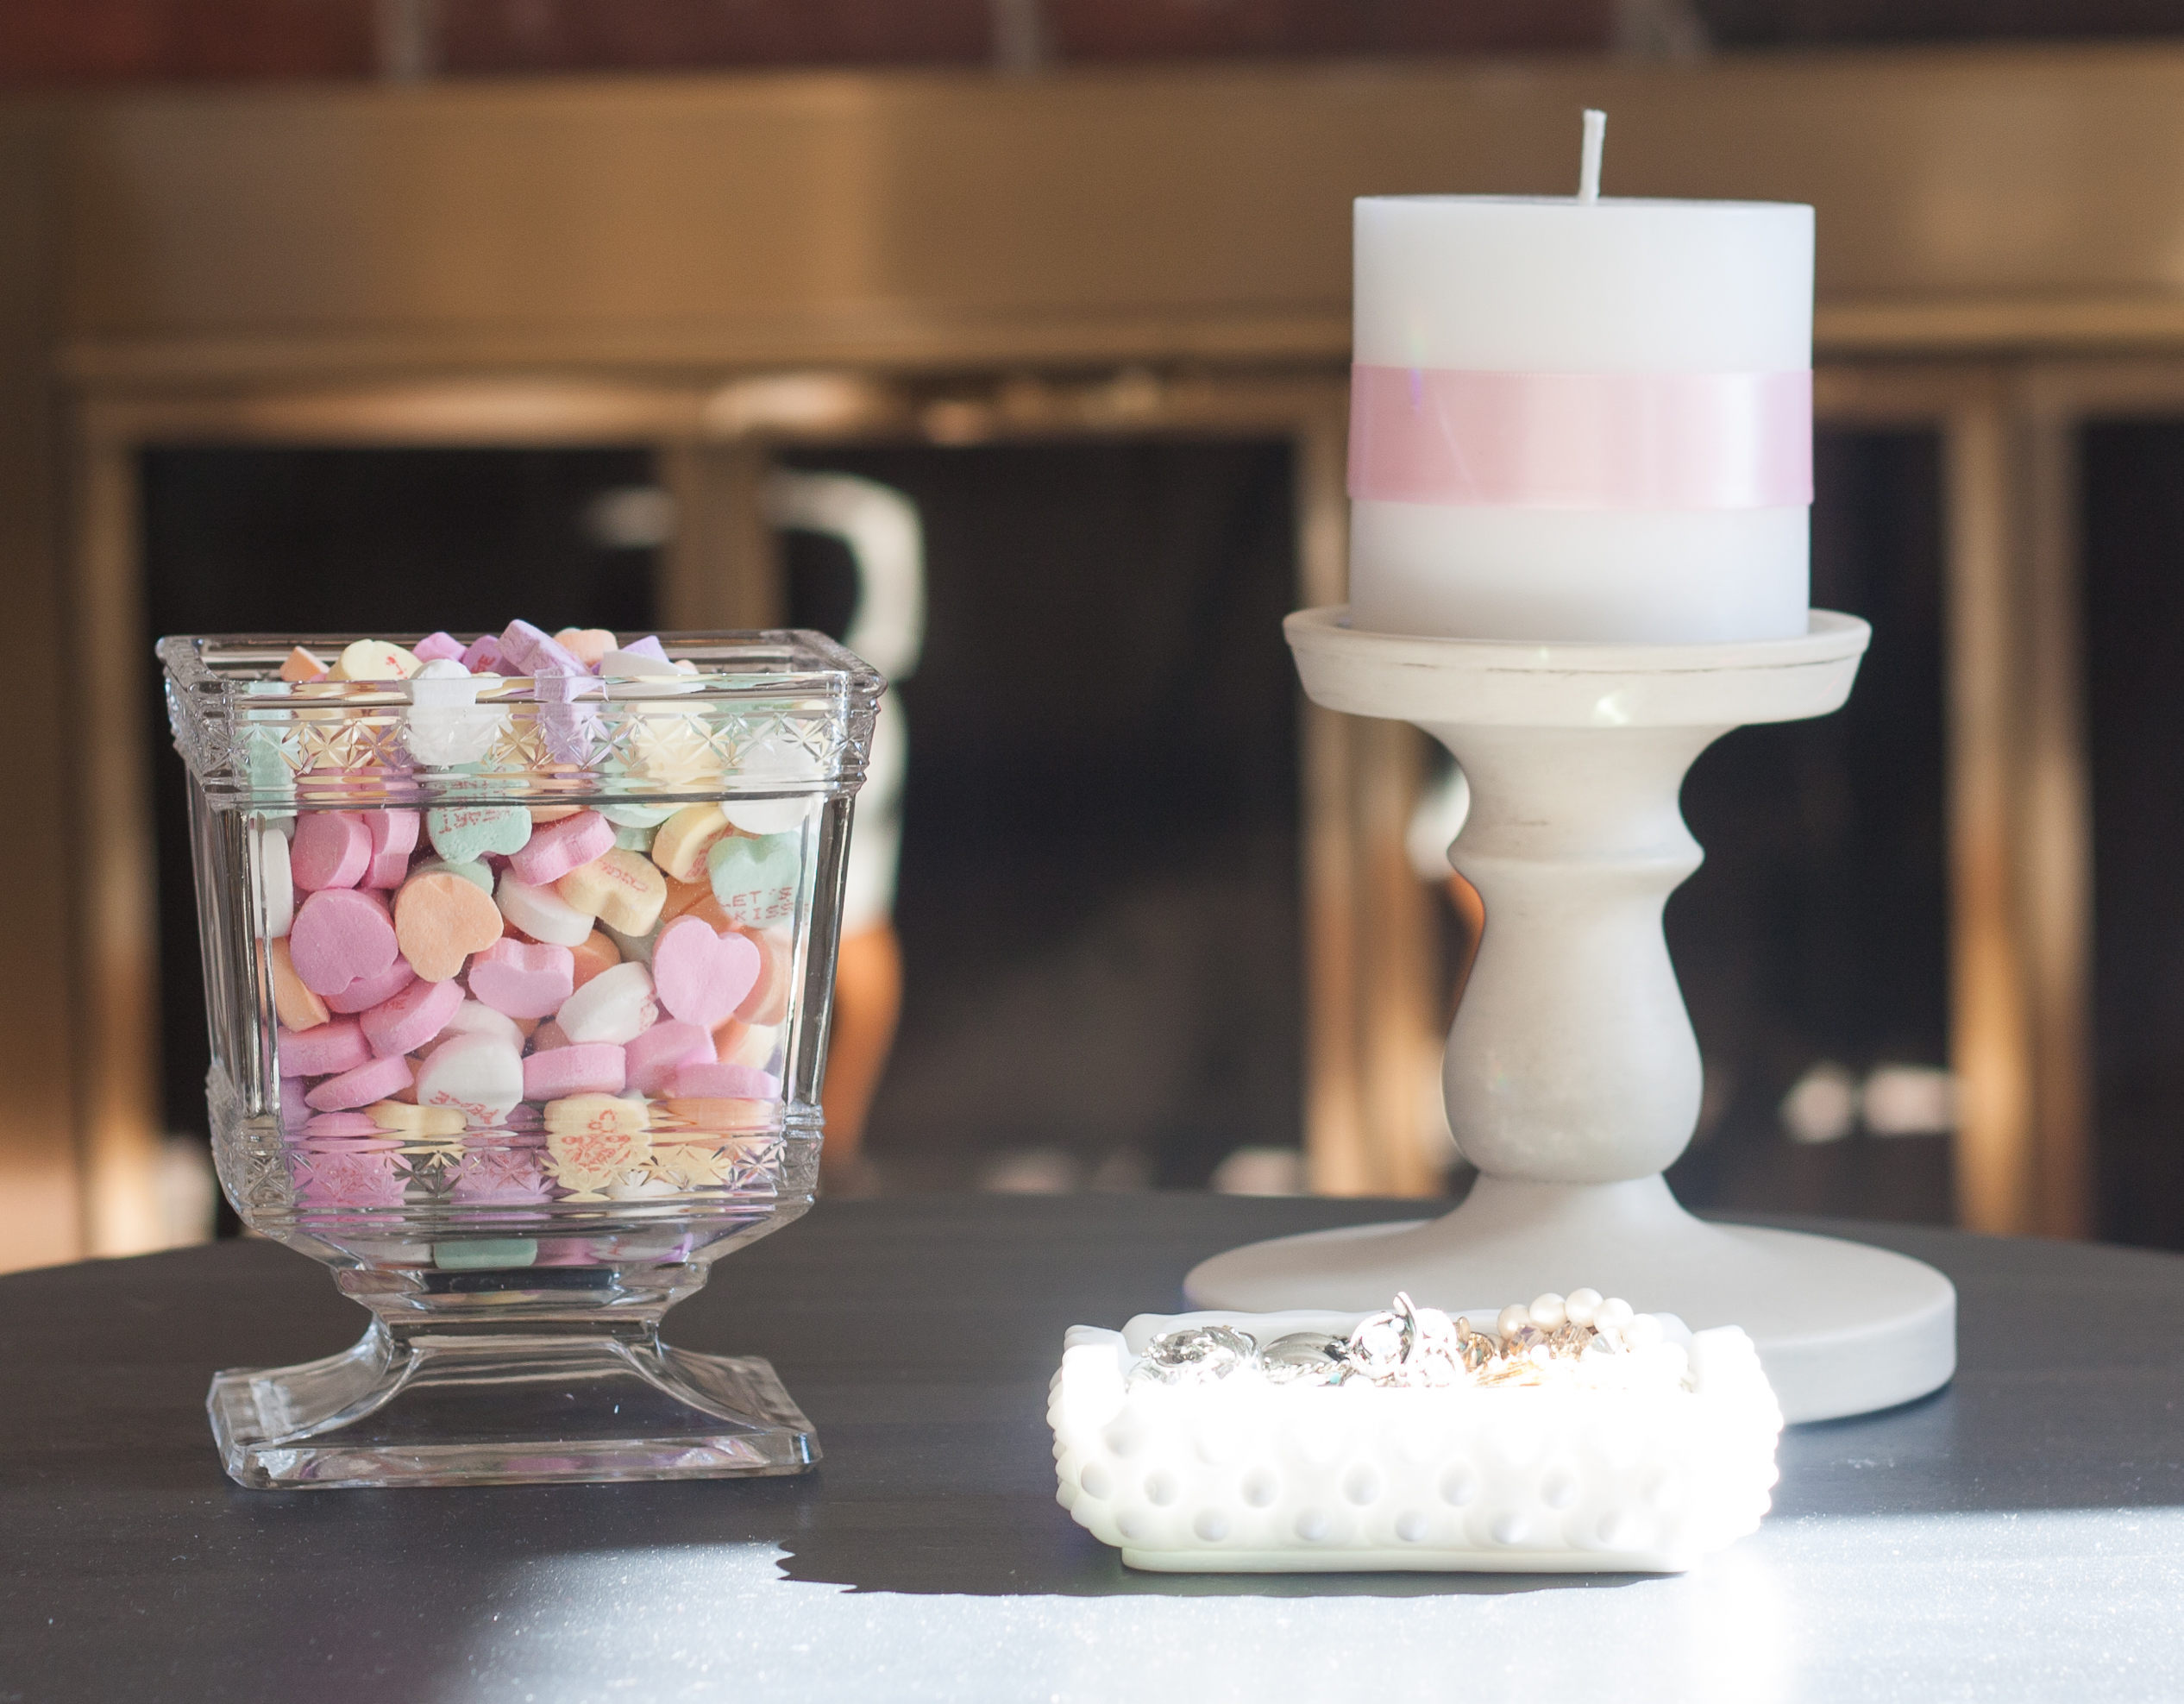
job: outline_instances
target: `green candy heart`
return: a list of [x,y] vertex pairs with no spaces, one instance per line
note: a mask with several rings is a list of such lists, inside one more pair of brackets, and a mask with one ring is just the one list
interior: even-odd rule
[[436,853],[451,864],[473,863],[489,852],[511,854],[525,846],[531,833],[530,811],[519,806],[445,806],[427,810],[425,817],[426,832]]
[[648,854],[654,838],[654,830],[648,827],[622,826],[616,828],[615,846]]
[[530,1267],[537,1259],[537,1242],[533,1239],[476,1239],[431,1244],[434,1263],[440,1270],[490,1270]]
[[736,834],[716,842],[707,852],[707,872],[714,896],[731,921],[744,927],[761,927],[784,921],[794,915],[802,871],[801,836],[791,833],[752,838]]

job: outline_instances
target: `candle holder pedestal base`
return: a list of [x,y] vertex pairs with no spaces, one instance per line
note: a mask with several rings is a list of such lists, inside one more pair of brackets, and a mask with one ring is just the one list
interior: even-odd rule
[[1702,858],[1677,807],[1683,776],[1704,746],[1737,725],[1824,715],[1845,701],[1870,631],[1855,618],[1814,611],[1807,634],[1789,639],[1693,645],[1549,645],[1434,638],[1351,632],[1340,609],[1293,614],[1285,625],[1308,694],[1327,708],[1412,721],[1442,741],[1465,768],[1473,804],[1451,859],[1483,896],[1487,925],[1450,1036],[1444,1073],[1452,1131],[1482,1176],[1461,1207],[1434,1223],[1364,1227],[1277,1240],[1215,1256],[1191,1272],[1185,1291],[1197,1306],[1256,1311],[1382,1309],[1398,1288],[1424,1305],[1476,1313],[1550,1289],[1588,1285],[1702,1328],[1741,1324],[1754,1339],[1789,1421],[1832,1418],[1907,1402],[1943,1385],[1955,1371],[1955,1291],[1942,1273],[1903,1255],[1832,1238],[1699,1222],[1677,1204],[1660,1173],[1687,1145],[1701,1104],[1700,1059],[1660,928],[1664,902]]

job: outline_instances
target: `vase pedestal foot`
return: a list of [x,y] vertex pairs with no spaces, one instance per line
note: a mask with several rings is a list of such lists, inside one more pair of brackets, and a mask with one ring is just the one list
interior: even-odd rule
[[813,1429],[763,1358],[707,1355],[661,1344],[656,1324],[625,1320],[569,1328],[524,1321],[505,1331],[441,1328],[426,1320],[389,1325],[383,1318],[346,1353],[288,1368],[226,1370],[215,1377],[207,1402],[223,1462],[232,1479],[251,1488],[428,1486],[781,1475],[809,1470],[821,1456]]
[[1264,1312],[1306,1308],[1348,1312],[1383,1310],[1399,1289],[1420,1304],[1486,1317],[1546,1288],[1589,1286],[1622,1297],[1641,1311],[1674,1312],[1694,1330],[1736,1324],[1752,1336],[1789,1422],[1835,1418],[1894,1405],[1936,1390],[1954,1374],[1955,1295],[1949,1279],[1921,1261],[1866,1245],[1798,1232],[1704,1223],[1685,1211],[1660,1177],[1589,1186],[1480,1178],[1462,1206],[1440,1219],[1321,1231],[1246,1246],[1204,1261],[1188,1275],[1185,1292],[1196,1306]]

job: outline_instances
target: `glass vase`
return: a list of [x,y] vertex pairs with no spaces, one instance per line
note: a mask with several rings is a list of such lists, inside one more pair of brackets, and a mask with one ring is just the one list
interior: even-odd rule
[[208,1404],[224,1466],[244,1486],[298,1487],[640,1479],[799,1473],[819,1456],[813,1430],[764,1360],[695,1354],[660,1342],[665,1310],[703,1285],[714,1261],[799,1217],[813,1199],[822,1130],[819,1104],[846,845],[882,681],[857,657],[811,632],[667,636],[641,675],[283,681],[292,646],[335,657],[344,637],[175,637],[160,641],[171,722],[185,765],[211,1046],[208,1091],[215,1159],[224,1192],[248,1228],[323,1262],[372,1322],[352,1349],[304,1366],[221,1372]]

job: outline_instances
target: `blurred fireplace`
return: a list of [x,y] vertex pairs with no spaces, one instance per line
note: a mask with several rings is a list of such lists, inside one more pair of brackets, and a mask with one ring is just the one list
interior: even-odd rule
[[[110,1253],[145,1245],[147,1158],[159,1129],[150,728],[141,635],[154,456],[222,449],[631,455],[677,496],[681,525],[655,564],[652,613],[663,626],[761,626],[787,613],[796,579],[758,516],[758,484],[775,462],[895,468],[907,483],[948,458],[1200,444],[1287,461],[1290,603],[1341,600],[1347,197],[1367,190],[1561,190],[1578,106],[1615,110],[1618,192],[1794,196],[1822,208],[1819,409],[1833,430],[1879,436],[1830,452],[1871,608],[1906,650],[1875,660],[1848,718],[1798,745],[1736,734],[1699,765],[1687,802],[1715,858],[1670,911],[1703,1033],[1730,1039],[1682,1185],[1700,1199],[1931,1211],[1942,1188],[1911,1147],[1809,1141],[1789,1154],[1787,1193],[1735,1157],[1780,1132],[1784,1080],[1823,1131],[1881,1068],[1949,1063],[1961,1092],[1949,1163],[1959,1216],[1981,1228],[2081,1234],[2094,1223],[2091,1070],[2095,809],[2080,693],[2080,424],[2184,412],[2184,299],[2168,275],[2184,204],[2137,167],[2184,142],[2184,54],[1951,54],[1735,59],[1670,70],[1619,64],[1214,68],[1001,82],[975,75],[739,78],[133,97],[0,116],[0,329],[9,549],[30,564],[66,550],[66,617],[29,599],[23,619],[68,656],[69,709],[16,744],[17,779],[51,790],[46,753],[66,749],[78,858],[26,846],[21,927],[78,971],[70,1009],[26,1011],[7,1035],[29,1076],[72,1059],[72,1092],[0,1139],[0,1165],[74,1134],[86,1247]],[[1315,1187],[1343,1192],[1431,1189],[1428,1073],[1444,1016],[1435,897],[1405,862],[1406,822],[1428,757],[1407,730],[1332,718],[1295,708],[1296,1074],[1284,1136],[1301,1128]],[[1794,902],[1859,907],[1903,937],[1901,1022],[1844,1007],[1880,948],[1769,933]],[[1924,815],[1842,793],[1881,752]],[[1222,1141],[1214,1097],[1179,1122],[1220,1131],[1160,1177],[1193,1177]],[[1916,1110],[1931,1080],[1892,1078],[1883,1103]],[[1754,978],[1791,989],[1776,1011],[1752,1009]],[[1923,706],[1881,689],[1894,674],[1930,689]],[[1937,854],[1947,935],[1933,943]],[[2131,605],[2095,598],[2096,629]]]

